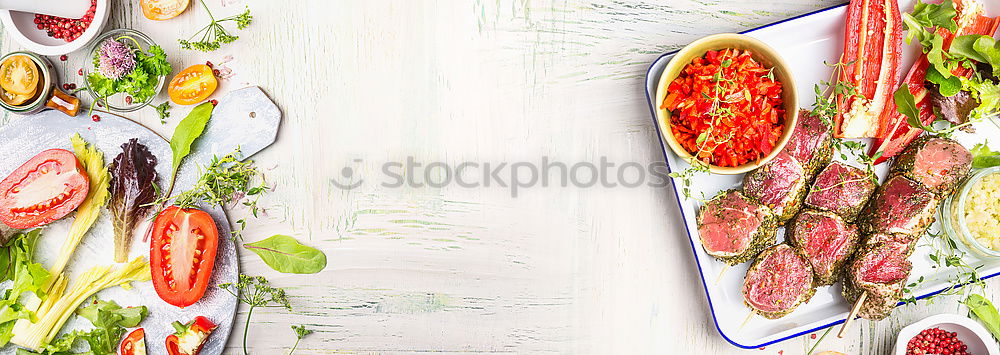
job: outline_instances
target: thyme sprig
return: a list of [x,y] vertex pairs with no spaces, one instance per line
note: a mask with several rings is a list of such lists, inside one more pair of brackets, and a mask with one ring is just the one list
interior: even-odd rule
[[[161,204],[173,199],[174,205],[184,208],[189,208],[201,204],[222,207],[241,200],[241,204],[247,207],[255,219],[259,214],[258,201],[262,194],[270,190],[262,174],[252,160],[239,161],[240,150],[238,149],[222,157],[214,157],[208,166],[204,168],[197,183],[190,189],[172,197],[162,197],[153,204]],[[242,241],[242,233],[246,227],[246,218],[242,218],[236,221],[236,226],[231,232],[233,240]]]
[[[851,62],[846,63],[841,60],[834,64],[824,63],[833,69],[830,79],[814,86],[816,96],[811,115],[818,117],[831,126],[835,125],[834,118],[839,113],[837,103],[838,97],[848,97],[863,98],[854,85],[840,80],[840,75],[844,67],[854,64]],[[858,141],[833,138],[833,146],[841,159],[847,162],[853,156],[859,162],[865,166],[866,173],[874,183],[878,184],[878,179],[874,172],[874,162],[882,156],[882,151],[870,156],[866,153],[867,144]]]
[[[959,295],[965,295],[974,291],[982,293],[986,285],[978,273],[983,266],[970,266],[965,260],[967,253],[959,249],[956,241],[950,237],[939,232],[932,232],[928,231],[927,236],[933,238],[928,240],[926,244],[933,249],[927,256],[932,263],[931,267],[939,272],[948,269],[954,270],[955,274],[946,281],[950,286],[940,292],[924,299],[929,303],[933,303],[934,299],[940,296]],[[903,289],[903,296],[900,301],[907,303],[916,303],[915,290],[930,280],[921,276],[917,280],[906,285]]]

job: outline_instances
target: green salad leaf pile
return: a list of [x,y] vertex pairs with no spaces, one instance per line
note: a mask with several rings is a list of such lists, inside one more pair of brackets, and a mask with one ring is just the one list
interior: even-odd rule
[[[133,97],[134,102],[143,102],[156,95],[160,78],[170,74],[172,70],[171,64],[167,61],[165,51],[159,45],[153,45],[148,48],[148,53],[138,49],[134,50],[136,64],[134,69],[128,74],[117,80],[108,77],[97,71],[88,74],[87,81],[90,88],[101,100],[118,93],[125,93]],[[93,60],[97,68],[100,59],[99,54],[95,51]],[[124,37],[119,40],[130,37]]]

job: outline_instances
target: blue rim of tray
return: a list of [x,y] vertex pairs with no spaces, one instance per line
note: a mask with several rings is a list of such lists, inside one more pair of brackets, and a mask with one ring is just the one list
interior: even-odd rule
[[[771,341],[756,345],[744,345],[736,342],[728,337],[720,328],[711,297],[708,292],[707,284],[699,261],[696,256],[694,259],[698,269],[715,327],[721,336],[732,345],[745,349],[756,349],[815,332],[840,324],[844,323],[846,319],[841,319],[824,325]],[[657,136],[665,159],[669,153],[663,141],[663,134],[660,129],[648,84],[650,75],[660,61],[677,53],[678,49],[659,56],[647,70],[644,83],[647,102],[652,116],[653,125],[657,132]],[[741,35],[757,31],[785,23],[843,7],[848,4],[844,3],[775,22],[762,26],[739,32]],[[914,299],[919,300],[933,296],[952,288],[961,288],[969,283],[963,283],[947,287],[918,296]],[[688,235],[688,240],[693,253],[697,253],[697,249],[688,226],[684,223],[685,229]],[[681,197],[677,192],[676,188],[672,188],[674,192],[683,220],[688,220],[681,205]],[[1000,275],[1000,272],[981,277],[980,281]],[[899,302],[897,306],[905,304],[905,302]],[[670,172],[669,162],[666,166]]]

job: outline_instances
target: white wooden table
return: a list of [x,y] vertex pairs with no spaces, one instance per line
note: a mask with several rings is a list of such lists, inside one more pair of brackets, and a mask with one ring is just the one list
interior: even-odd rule
[[[246,236],[250,242],[278,233],[293,235],[327,252],[330,265],[319,275],[282,275],[271,270],[256,257],[243,251],[242,270],[288,288],[294,311],[256,310],[250,336],[253,354],[280,354],[295,340],[289,325],[304,324],[317,332],[301,342],[299,353],[435,353],[712,354],[735,353],[802,354],[814,340],[807,336],[757,350],[741,350],[725,342],[714,328],[670,188],[536,187],[522,190],[516,199],[503,187],[381,187],[377,182],[383,163],[414,157],[415,162],[539,162],[542,156],[569,164],[582,161],[651,164],[663,159],[643,94],[643,75],[656,57],[706,34],[739,31],[836,4],[842,0],[498,1],[265,1],[247,1],[256,19],[236,43],[209,54],[179,49],[176,39],[207,24],[207,14],[196,4],[177,19],[155,23],[142,17],[137,1],[116,0],[109,26],[137,28],[164,46],[176,70],[231,55],[237,76],[224,82],[223,90],[258,84],[283,108],[284,120],[277,144],[255,157],[276,189],[261,201],[267,215],[251,222]],[[883,323],[859,322],[845,339],[827,338],[819,348],[854,354],[886,354],[899,328],[930,314],[966,311],[954,298],[941,298],[932,304],[904,307]],[[188,109],[176,108],[165,126],[150,108],[130,116],[167,135]],[[65,62],[52,58],[63,75],[79,85],[84,81],[75,73],[86,58],[78,51]],[[217,15],[239,12],[245,3],[238,0],[209,0]],[[331,179],[342,181],[345,166],[366,183],[351,191],[338,188]],[[240,328],[236,327],[227,353],[239,353]],[[3,53],[19,49],[7,36],[2,37]],[[155,103],[167,99],[165,89]],[[248,212],[234,209],[234,218]],[[990,281],[992,296],[998,282]]]

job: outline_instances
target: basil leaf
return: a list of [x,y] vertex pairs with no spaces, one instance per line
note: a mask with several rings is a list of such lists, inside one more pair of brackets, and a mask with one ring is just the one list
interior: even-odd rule
[[964,302],[970,309],[973,313],[995,337],[1000,338],[1000,314],[990,301],[982,296],[977,294],[972,294]]
[[171,188],[167,191],[171,191],[179,167],[181,162],[191,151],[191,147],[195,140],[202,135],[214,109],[214,105],[209,102],[205,102],[195,107],[177,126],[170,141],[170,146],[172,150],[172,163]]
[[915,128],[926,130],[930,129],[930,127],[924,126],[920,120],[919,115],[919,111],[916,106],[914,96],[909,90],[908,85],[904,84],[894,93],[894,100],[898,111],[902,114],[907,117],[907,123],[911,126]]
[[313,274],[322,271],[326,266],[327,262],[325,254],[321,251],[301,244],[294,238],[286,235],[275,235],[266,239],[252,243],[244,244],[244,247],[258,255],[266,264],[276,271],[284,273],[307,274]]

